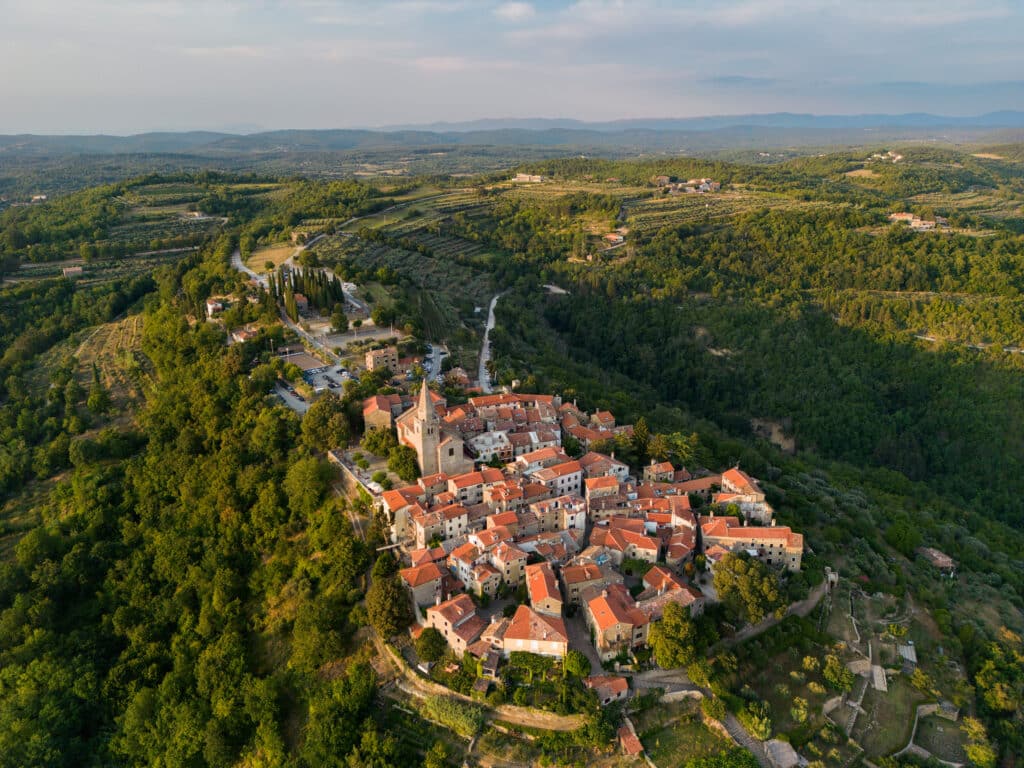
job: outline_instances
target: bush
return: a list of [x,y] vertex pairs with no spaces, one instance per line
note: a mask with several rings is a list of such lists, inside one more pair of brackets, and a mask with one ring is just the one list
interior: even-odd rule
[[701,707],[704,715],[711,719],[720,721],[724,719],[727,713],[727,707],[722,699],[716,697],[712,698],[706,697],[701,701]]
[[477,734],[483,725],[484,721],[483,711],[480,707],[442,696],[431,696],[423,700],[423,711],[431,719],[454,731],[465,738],[470,738]]
[[772,737],[772,725],[769,705],[765,701],[748,702],[748,703],[736,716],[754,738],[764,741]]

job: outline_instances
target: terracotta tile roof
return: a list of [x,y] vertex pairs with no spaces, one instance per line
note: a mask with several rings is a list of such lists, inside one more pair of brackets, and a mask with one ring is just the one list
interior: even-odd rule
[[596,690],[600,698],[615,698],[627,692],[629,688],[628,682],[625,677],[619,676],[591,676],[584,679],[584,683],[587,688]]
[[520,463],[529,464],[544,461],[553,461],[559,459],[564,455],[560,448],[553,446],[542,448],[523,454],[517,459]]
[[496,579],[494,578],[500,579],[501,575],[499,571],[488,563],[483,563],[476,566],[473,571],[475,577],[478,582],[482,584],[489,580]]
[[442,579],[444,575],[440,568],[432,561],[418,566],[414,566],[410,568],[402,569],[400,573],[401,578],[412,588],[416,588],[425,584]]
[[396,511],[417,502],[418,496],[422,493],[422,489],[417,486],[411,486],[406,488],[385,491],[382,497],[384,505],[392,512]]
[[636,607],[635,602],[622,584],[611,585],[588,601],[588,607],[598,628],[603,632],[613,627],[617,624],[625,624],[633,626],[642,626],[650,622],[648,617]]
[[483,484],[484,480],[482,473],[475,471],[462,474],[449,479],[449,485],[453,486],[457,489],[461,489]]
[[676,484],[676,486],[682,493],[701,492],[706,492],[714,485],[721,486],[721,475],[711,475],[705,477],[692,479],[685,482]]
[[681,578],[663,566],[655,565],[647,571],[643,578],[643,583],[646,588],[655,590],[668,589],[677,589],[682,588],[684,584]]
[[524,560],[528,559],[528,555],[513,544],[507,542],[503,542],[494,549],[493,555],[495,560],[502,563],[511,562],[517,560]]
[[562,598],[554,572],[548,563],[526,565],[526,581],[530,602],[534,604],[549,599],[561,602]]
[[564,621],[559,617],[542,614],[525,605],[520,605],[516,611],[504,633],[504,639],[509,640],[542,641],[568,643],[568,636]]
[[652,537],[621,528],[611,528],[595,527],[591,537],[591,544],[622,552],[626,551],[631,544],[635,549],[656,552],[660,549],[660,543]]
[[684,585],[675,589],[671,589],[659,594],[653,591],[643,593],[637,597],[637,608],[653,621],[657,621],[661,619],[668,604],[673,603],[685,608],[689,607],[699,601],[703,601],[704,597],[700,591],[689,585]]
[[479,542],[484,549],[491,549],[502,541],[509,540],[513,538],[511,531],[506,525],[489,528],[475,533],[471,536]]
[[609,529],[628,531],[639,534],[646,534],[646,529],[645,521],[642,519],[631,518],[620,516],[612,516],[606,520]]
[[562,477],[582,472],[582,468],[579,462],[574,460],[541,469],[533,473],[532,477],[542,482],[549,481]]
[[445,520],[450,520],[465,516],[468,514],[466,508],[461,504],[456,503],[448,505],[436,510]]
[[722,474],[722,483],[727,483],[737,490],[737,492],[745,494],[756,494],[762,492],[756,480],[737,468],[732,468]]
[[642,754],[644,750],[643,746],[636,734],[625,725],[619,727],[617,734],[624,752],[629,756],[637,756]]
[[603,575],[599,567],[595,564],[581,564],[577,565],[568,566],[562,569],[561,574],[563,582],[567,585],[585,583],[602,579]]
[[469,595],[464,593],[438,605],[427,607],[427,613],[438,613],[452,625],[456,627],[463,622],[476,615],[476,607]]
[[437,547],[435,548],[428,548],[412,550],[409,554],[412,566],[422,565],[428,562],[442,561],[447,557],[443,547]]
[[506,511],[508,512],[496,513],[487,517],[487,528],[493,528],[503,526],[516,525],[518,522],[518,517],[515,511]]
[[648,472],[657,474],[668,473],[673,473],[674,475],[675,470],[671,462],[665,461],[659,463],[650,465],[645,468]]
[[589,478],[584,481],[586,490],[588,492],[599,490],[604,490],[608,489],[617,491],[619,486],[619,481],[617,477],[613,476],[601,476],[603,477]]
[[419,478],[418,485],[423,488],[430,487],[428,486],[442,485],[447,483],[448,477],[446,473],[441,472]]
[[712,562],[716,562],[722,558],[725,555],[730,551],[716,544],[705,550],[704,554],[706,559]]
[[476,559],[480,553],[476,546],[470,542],[466,542],[452,551],[449,556],[449,561],[459,561],[469,563]]
[[504,482],[505,477],[501,470],[491,467],[487,467],[480,471],[483,482],[491,484]]
[[788,526],[743,526],[737,517],[717,517],[702,523],[702,532],[705,538],[709,537],[721,539],[734,539],[740,541],[782,541],[787,548],[803,548],[803,535],[792,531]]
[[730,535],[730,529],[740,527],[740,522],[738,518],[734,516],[722,516],[709,519],[702,519],[702,532],[704,536],[724,537]]
[[524,500],[528,501],[531,499],[539,499],[547,497],[550,495],[551,491],[548,487],[542,484],[534,483],[526,483],[523,487]]

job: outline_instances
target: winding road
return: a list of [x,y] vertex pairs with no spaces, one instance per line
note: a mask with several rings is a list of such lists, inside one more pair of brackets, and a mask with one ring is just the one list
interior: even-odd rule
[[481,390],[485,394],[491,394],[493,390],[487,366],[491,356],[491,352],[489,335],[495,324],[495,308],[498,300],[503,294],[499,293],[492,298],[489,305],[488,315],[485,327],[479,361],[478,380]]

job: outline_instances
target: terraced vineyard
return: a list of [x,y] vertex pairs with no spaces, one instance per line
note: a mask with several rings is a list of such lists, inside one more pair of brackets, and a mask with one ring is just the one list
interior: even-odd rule
[[184,247],[163,252],[149,253],[86,262],[80,259],[61,262],[23,263],[14,279],[19,281],[60,278],[64,267],[82,266],[83,274],[77,281],[86,285],[105,282],[153,272],[158,267],[180,260],[193,251],[194,247]]
[[823,201],[804,201],[780,194],[739,190],[715,194],[690,194],[670,195],[631,203],[627,205],[627,222],[631,230],[640,233],[653,233],[662,228],[719,223],[731,217],[767,207],[781,210],[826,206],[831,204]]

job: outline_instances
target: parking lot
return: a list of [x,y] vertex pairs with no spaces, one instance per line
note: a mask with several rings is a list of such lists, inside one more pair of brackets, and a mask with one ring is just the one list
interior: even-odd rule
[[287,406],[300,415],[305,414],[309,407],[309,403],[300,395],[289,391],[283,382],[279,381],[275,383],[274,394]]
[[343,394],[344,382],[352,377],[345,369],[334,366],[329,368],[303,373],[303,379],[317,392],[331,392],[339,395]]

